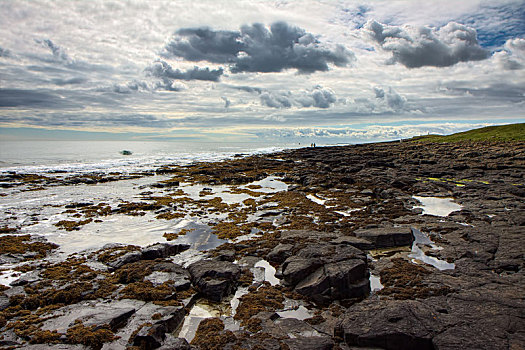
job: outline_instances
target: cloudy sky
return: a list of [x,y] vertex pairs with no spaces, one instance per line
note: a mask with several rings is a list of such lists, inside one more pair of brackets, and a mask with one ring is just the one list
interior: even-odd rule
[[216,1],[94,1],[1,0],[0,8],[0,139],[57,138],[164,140],[253,141],[277,140],[282,142],[302,140],[341,142],[392,139],[426,133],[450,133],[480,126],[525,121],[525,1],[474,1],[470,0],[408,1],[312,1]]

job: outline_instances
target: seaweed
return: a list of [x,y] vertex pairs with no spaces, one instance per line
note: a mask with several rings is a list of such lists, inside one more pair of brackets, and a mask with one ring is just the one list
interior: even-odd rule
[[392,259],[393,266],[383,269],[380,273],[380,279],[385,288],[376,293],[384,296],[391,296],[395,299],[405,299],[426,298],[432,296],[445,295],[451,292],[450,288],[442,285],[434,287],[429,286],[424,282],[425,276],[429,275],[432,273],[422,266],[413,264],[401,258]]
[[159,301],[172,300],[177,298],[176,289],[168,282],[155,286],[149,281],[145,281],[141,282],[134,282],[127,285],[121,292],[121,299],[127,298],[140,300],[147,301]]
[[224,324],[222,320],[218,318],[209,318],[202,321],[199,325],[191,344],[202,350],[222,350],[226,344],[236,341],[235,335],[230,331],[224,331]]
[[253,316],[263,311],[275,311],[284,307],[283,303],[284,299],[283,292],[279,289],[275,287],[267,285],[265,285],[245,295],[240,298],[240,303],[237,309],[237,311],[234,317],[237,320],[241,320],[241,325],[243,325]]
[[94,349],[98,350],[102,347],[103,343],[110,342],[117,339],[112,331],[108,325],[103,327],[92,325],[94,326],[85,326],[81,321],[77,320],[75,323],[75,325],[69,328],[66,333],[67,338],[67,342],[73,344],[82,344],[90,346]]
[[34,252],[38,254],[31,256],[25,257],[25,260],[38,259],[45,257],[49,251],[58,248],[58,245],[51,243],[47,242],[33,241],[30,235],[9,235],[5,236],[0,236],[0,254],[23,254],[29,252]]

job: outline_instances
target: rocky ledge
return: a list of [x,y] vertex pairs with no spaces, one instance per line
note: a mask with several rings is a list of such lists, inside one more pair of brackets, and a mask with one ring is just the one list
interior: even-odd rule
[[[276,175],[288,184],[288,190],[263,196],[247,189],[231,188],[254,196],[240,208],[226,205],[219,200],[204,202],[176,200],[168,196],[148,198],[157,202],[133,203],[133,207],[162,213],[162,218],[169,220],[186,215],[184,205],[189,203],[199,213],[223,210],[229,217],[216,225],[214,233],[231,241],[207,252],[201,261],[183,264],[173,262],[190,246],[173,243],[160,243],[145,247],[112,245],[95,252],[78,253],[61,262],[52,259],[56,246],[38,238],[19,234],[16,227],[2,227],[0,258],[4,266],[15,266],[23,276],[3,289],[0,299],[0,347],[36,349],[461,349],[525,349],[524,216],[525,143],[492,143],[418,144],[411,141],[327,148],[306,148],[264,156],[247,157],[220,163],[204,163],[183,167],[165,167],[158,172],[174,176],[153,187],[169,192],[183,181],[213,185],[239,186]],[[186,320],[198,314],[194,309],[206,307],[221,311],[204,315],[190,338]],[[452,212],[435,213],[424,198],[459,203]],[[81,213],[102,217],[110,211],[88,202]],[[235,243],[235,238],[256,229],[257,236]]]

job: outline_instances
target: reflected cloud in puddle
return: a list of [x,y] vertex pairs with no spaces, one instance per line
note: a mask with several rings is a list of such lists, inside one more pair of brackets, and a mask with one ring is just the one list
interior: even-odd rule
[[415,239],[413,243],[411,253],[407,256],[413,260],[418,260],[430,265],[431,265],[440,270],[447,270],[455,268],[455,264],[433,257],[426,255],[424,251],[420,248],[425,245],[434,249],[440,249],[441,247],[436,246],[430,239],[428,235],[415,228],[411,229]]
[[280,284],[279,279],[275,277],[276,271],[274,267],[270,265],[268,261],[264,260],[259,260],[254,266],[254,272],[253,270],[254,278],[255,282],[262,282],[267,281],[273,286]]
[[370,279],[369,277],[370,283],[370,288],[372,293],[375,292],[376,292],[384,288],[380,281],[380,277],[370,274]]
[[452,212],[461,210],[463,207],[458,204],[453,202],[454,198],[423,197],[420,196],[413,196],[413,198],[419,201],[423,206],[416,206],[413,208],[419,208],[423,209],[423,214],[447,217]]

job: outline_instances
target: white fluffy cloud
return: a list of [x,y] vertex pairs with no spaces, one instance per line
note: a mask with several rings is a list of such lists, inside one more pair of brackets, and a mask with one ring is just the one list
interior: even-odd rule
[[404,139],[422,135],[433,134],[445,135],[481,127],[493,125],[489,123],[473,124],[459,124],[446,123],[442,124],[411,125],[395,126],[371,125],[361,129],[351,128],[303,128],[271,129],[262,131],[257,134],[263,138],[278,139],[287,139],[295,141],[306,140],[318,140],[318,142],[366,142],[394,140]]
[[520,38],[508,39],[504,46],[504,50],[499,51],[494,53],[494,58],[498,65],[502,68],[506,70],[520,70],[525,68],[525,39]]
[[290,107],[307,108],[312,107],[325,109],[331,107],[337,100],[336,96],[333,90],[321,86],[317,86],[310,90],[304,90],[297,93],[292,93],[291,91],[281,92],[275,92],[265,91],[260,93],[260,99],[262,104],[268,107],[275,108],[292,108]]

